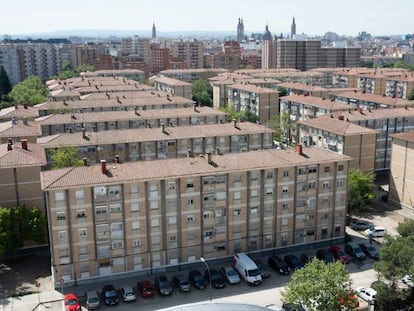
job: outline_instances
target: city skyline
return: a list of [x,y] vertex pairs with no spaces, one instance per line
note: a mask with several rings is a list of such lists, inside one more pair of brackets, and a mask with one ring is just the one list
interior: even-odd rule
[[189,0],[172,1],[160,0],[155,5],[149,2],[132,2],[128,0],[120,0],[113,2],[106,0],[91,0],[87,1],[75,0],[58,5],[52,0],[43,0],[39,3],[27,0],[10,1],[3,9],[0,21],[0,34],[12,35],[42,33],[66,30],[119,30],[150,31],[154,22],[158,32],[183,31],[228,31],[236,33],[237,20],[242,17],[245,27],[245,34],[249,35],[253,32],[264,32],[266,24],[273,34],[290,33],[291,20],[295,16],[298,34],[321,35],[329,31],[342,35],[356,36],[361,30],[376,35],[396,35],[409,33],[413,29],[414,23],[410,16],[414,9],[414,3],[410,0],[396,0],[392,2],[392,9],[389,2],[369,0],[365,1],[349,0],[344,8],[344,2],[315,0],[310,2],[305,0],[294,0],[285,2],[266,0],[229,0],[223,1],[211,0],[203,4]]

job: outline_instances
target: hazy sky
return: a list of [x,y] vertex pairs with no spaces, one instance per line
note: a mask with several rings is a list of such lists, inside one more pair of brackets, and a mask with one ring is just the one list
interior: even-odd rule
[[150,31],[154,21],[158,32],[172,31],[201,30],[214,31],[219,30],[235,32],[239,16],[244,20],[245,32],[248,36],[253,32],[263,32],[267,23],[272,34],[290,33],[291,17],[295,16],[298,33],[322,35],[329,30],[340,35],[357,35],[361,30],[376,35],[384,35],[414,33],[414,0],[282,0],[166,0],[145,1],[140,0],[7,0],[1,5],[0,34],[21,34],[80,29],[105,29]]

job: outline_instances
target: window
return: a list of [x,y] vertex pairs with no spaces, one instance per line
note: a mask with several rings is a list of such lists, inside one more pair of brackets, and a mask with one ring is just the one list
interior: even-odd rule
[[283,177],[289,177],[289,171],[288,170],[284,170],[283,173]]
[[324,182],[323,185],[323,189],[329,189],[329,182]]
[[287,210],[289,208],[289,204],[287,203],[283,203],[282,205],[282,209],[285,210]]
[[282,193],[286,193],[286,195],[289,191],[288,187],[283,187],[282,189]]
[[342,188],[343,184],[343,180],[337,180],[337,186],[338,188]]
[[110,212],[113,213],[120,213],[121,211],[121,204],[119,203],[115,203],[117,204],[110,204]]
[[251,192],[251,197],[253,198],[258,197],[258,190],[256,189],[252,189]]
[[152,219],[151,222],[151,227],[159,227],[159,219]]
[[80,200],[84,199],[84,191],[82,190],[76,190],[75,195],[76,200]]
[[256,172],[251,172],[251,181],[257,181],[258,179],[258,173]]
[[234,200],[240,200],[241,198],[241,192],[240,191],[236,191],[235,193],[234,191]]
[[195,221],[195,216],[193,215],[188,215],[187,218],[187,223],[194,223]]
[[174,182],[168,182],[168,190],[171,191],[175,191],[176,187],[176,183]]
[[187,189],[193,189],[194,187],[194,185],[193,180],[187,180]]
[[135,239],[137,240],[133,240],[133,247],[140,247],[141,245],[141,240],[139,239]]
[[57,215],[57,220],[65,220],[66,218],[65,212],[58,212]]
[[55,200],[56,202],[60,201],[64,201],[64,192],[56,192],[55,195]]
[[267,179],[273,179],[273,172],[272,171],[268,171],[267,174]]
[[187,199],[187,208],[193,208],[194,206],[194,200],[192,199]]
[[132,230],[139,230],[140,228],[140,221],[132,221]]
[[85,210],[77,210],[77,218],[84,218],[86,217]]
[[173,235],[169,237],[170,242],[175,242],[177,239],[176,235]]
[[233,213],[234,216],[240,216],[241,214],[241,210],[239,209],[235,209]]
[[301,167],[299,168],[298,169],[298,175],[302,175],[306,174],[306,168],[302,167]]
[[234,176],[234,182],[237,183],[241,182],[241,176],[242,175],[238,174]]
[[96,216],[97,215],[103,215],[107,214],[107,207],[105,206],[97,206],[95,209]]
[[269,187],[268,186],[266,193],[269,197],[270,196],[273,194],[273,188]]
[[169,217],[169,223],[170,225],[174,225],[177,224],[177,220],[176,216],[173,216]]
[[139,210],[139,203],[137,202],[133,203],[131,203],[131,212],[138,212]]
[[67,231],[59,231],[58,234],[58,240],[62,241],[67,240]]
[[130,184],[130,192],[131,194],[135,194],[138,193],[138,185],[136,184]]
[[344,165],[338,165],[338,171],[343,171],[344,169]]
[[123,229],[123,224],[121,223],[112,223],[111,226],[111,230],[112,234],[117,233],[122,233]]
[[150,209],[158,209],[158,200],[152,200],[154,201],[150,201]]
[[194,232],[189,232],[187,236],[187,239],[190,240],[195,240],[196,236]]
[[156,185],[156,183],[151,183],[150,186],[150,198],[155,199],[159,198],[158,197],[157,183]]
[[87,235],[87,229],[85,228],[82,228],[78,229],[78,234],[79,238],[85,238]]
[[112,242],[112,249],[122,249],[123,247],[123,241],[121,240],[115,240],[113,241]]
[[315,189],[316,187],[316,182],[314,181],[309,181],[307,185],[308,189]]
[[250,209],[250,213],[253,215],[256,215],[258,211],[258,208],[257,207],[253,207]]
[[308,174],[312,174],[317,173],[317,168],[315,167],[311,167],[309,168],[308,169]]
[[324,173],[329,173],[330,171],[330,167],[329,166],[325,166],[324,169]]
[[203,214],[203,218],[206,219],[210,219],[212,216],[212,212],[208,211],[205,211]]

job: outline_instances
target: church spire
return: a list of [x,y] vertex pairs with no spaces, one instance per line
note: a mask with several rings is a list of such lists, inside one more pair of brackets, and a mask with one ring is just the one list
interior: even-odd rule
[[152,39],[156,39],[156,31],[155,22],[153,22],[152,31]]
[[291,37],[292,39],[295,34],[296,36],[296,27],[295,18],[293,15],[293,18],[291,28]]

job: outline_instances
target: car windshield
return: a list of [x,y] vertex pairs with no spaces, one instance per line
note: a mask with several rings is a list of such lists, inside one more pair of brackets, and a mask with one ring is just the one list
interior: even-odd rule
[[194,275],[194,280],[197,281],[204,281],[204,277],[200,275],[196,275],[195,277]]
[[354,252],[357,253],[362,253],[362,250],[358,247],[354,247]]
[[160,281],[160,287],[169,287],[170,285],[168,281]]
[[233,276],[238,274],[233,270],[229,269],[227,272],[228,277],[229,276]]
[[212,274],[211,277],[213,280],[221,280],[221,275],[219,274]]
[[117,296],[116,292],[113,290],[109,290],[111,291],[106,291],[105,293],[105,297],[108,298],[112,298]]
[[125,296],[133,296],[134,295],[133,292],[127,292],[129,291],[125,292]]
[[98,302],[98,298],[96,297],[92,297],[88,299],[89,304],[90,303],[94,303]]
[[248,271],[249,276],[255,276],[260,275],[260,271],[257,269],[253,269]]
[[75,299],[70,299],[68,300],[67,301],[67,305],[76,305],[77,304],[77,300]]

